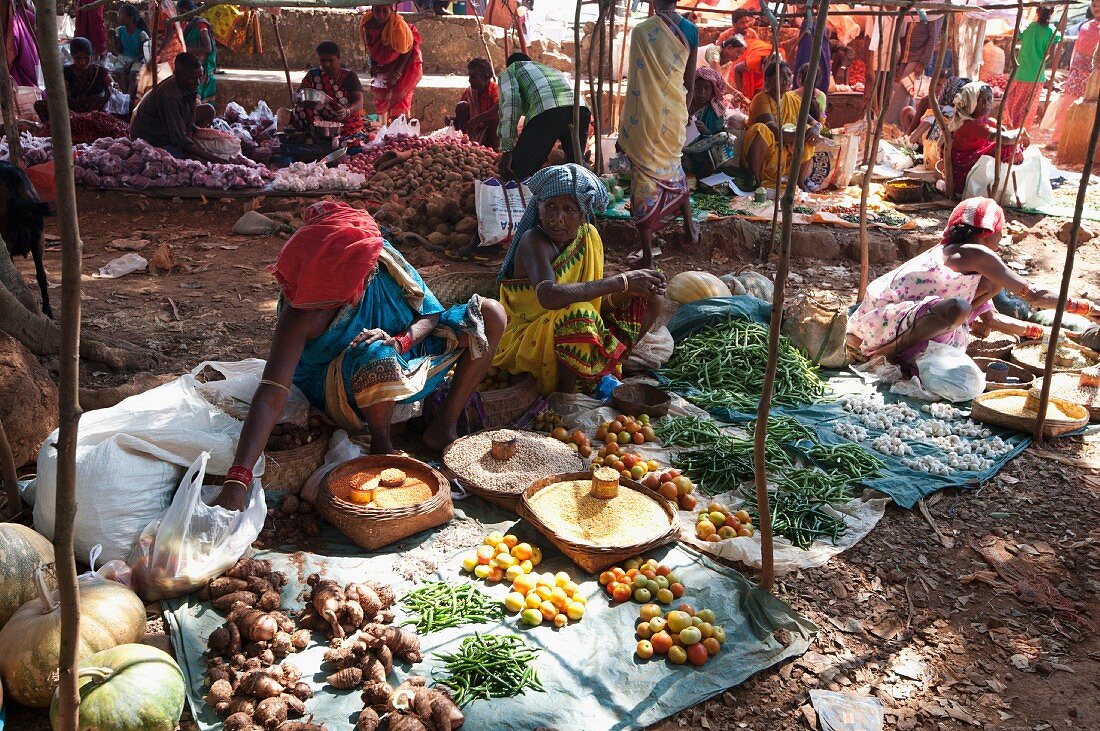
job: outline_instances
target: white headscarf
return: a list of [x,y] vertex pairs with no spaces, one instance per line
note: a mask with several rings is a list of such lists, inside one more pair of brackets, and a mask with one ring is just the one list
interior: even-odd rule
[[964,85],[954,99],[954,113],[948,121],[949,129],[953,132],[967,121],[973,120],[979,97],[984,90],[992,94],[992,88],[984,82],[976,81]]

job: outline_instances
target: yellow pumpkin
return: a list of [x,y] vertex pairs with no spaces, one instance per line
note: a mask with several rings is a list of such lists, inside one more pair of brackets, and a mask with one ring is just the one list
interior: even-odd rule
[[54,562],[54,554],[52,544],[44,537],[28,527],[13,523],[0,523],[0,629],[18,609],[36,596],[35,571],[40,565]]
[[667,296],[680,304],[686,304],[702,299],[714,297],[732,297],[729,287],[716,276],[707,272],[697,271],[688,271],[675,275],[670,281],[667,288]]
[[[44,708],[50,705],[55,686],[60,651],[61,613],[57,595],[46,586],[42,570],[34,572],[38,596],[18,609],[0,632],[0,676],[10,698],[23,705]],[[81,612],[77,658],[82,659],[120,644],[139,642],[145,633],[146,620],[144,605],[135,593],[117,583],[99,579],[79,581],[80,608]]]

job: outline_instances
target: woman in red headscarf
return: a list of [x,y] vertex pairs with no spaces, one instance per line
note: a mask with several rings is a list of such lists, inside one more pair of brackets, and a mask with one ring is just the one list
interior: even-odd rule
[[370,73],[374,78],[371,85],[377,112],[384,123],[403,114],[410,115],[413,93],[422,76],[423,63],[420,48],[420,36],[414,25],[410,25],[389,5],[374,5],[363,17],[360,23],[360,36],[370,58]]
[[456,425],[462,410],[489,368],[505,326],[505,314],[499,302],[474,295],[467,304],[444,309],[414,268],[384,240],[371,215],[341,202],[325,201],[306,209],[303,226],[287,241],[272,269],[282,291],[269,359],[243,428],[234,463],[215,504],[235,510],[243,509],[252,471],[283,408],[292,384],[339,426],[354,433],[369,428],[372,453],[394,453],[389,430],[396,404],[421,401],[440,387],[451,368],[455,372],[446,398],[422,437],[425,446],[438,451],[457,438]]
[[[1039,325],[1020,321],[997,313],[990,302],[1002,289],[1020,297],[1033,306],[1044,309],[1057,307],[1058,293],[1045,288],[1034,287],[1004,263],[998,254],[1005,221],[1003,209],[989,198],[972,198],[959,203],[949,218],[941,243],[872,282],[863,301],[848,320],[847,343],[853,359],[863,362],[879,355],[914,373],[916,359],[932,340],[965,350],[971,330],[984,335],[993,330],[1038,339],[1047,331]],[[1088,300],[1071,299],[1067,311],[1086,315],[1096,311]]]

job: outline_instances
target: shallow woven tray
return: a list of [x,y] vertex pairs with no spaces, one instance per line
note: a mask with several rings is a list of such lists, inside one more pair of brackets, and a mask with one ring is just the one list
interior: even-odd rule
[[[1007,413],[997,408],[997,400],[1009,397],[1027,397],[1030,389],[1005,389],[982,394],[974,399],[971,410],[971,416],[973,420],[1004,427],[1029,434],[1034,431],[1035,418]],[[1056,398],[1051,398],[1050,403],[1066,414],[1065,418],[1049,417],[1045,420],[1043,434],[1048,438],[1074,431],[1086,425],[1089,420],[1089,412],[1085,407]]]
[[[1040,342],[1029,342],[1015,346],[1011,353],[1011,361],[1023,367],[1036,375],[1043,375],[1045,363],[1044,345]],[[1086,364],[1080,368],[1068,368],[1055,365],[1053,373],[1078,373],[1084,368],[1100,364],[1100,355],[1094,351],[1080,346],[1071,345],[1070,346],[1082,352],[1087,360]]]
[[[1100,421],[1100,388],[1083,389],[1079,390],[1079,378],[1077,374],[1053,374],[1051,381],[1051,396],[1082,406],[1089,411],[1091,421]],[[1034,388],[1042,388],[1043,378],[1036,378],[1033,385]]]
[[445,307],[467,303],[473,294],[478,294],[484,297],[495,299],[499,296],[499,286],[496,280],[496,272],[451,272],[431,279],[426,282],[428,288]]
[[1008,357],[1012,350],[1019,342],[1018,337],[1001,333],[992,333],[988,339],[972,339],[968,345],[965,352],[973,358],[980,357],[999,359],[1004,359]]
[[[317,509],[325,519],[363,548],[374,550],[448,521],[454,516],[448,480],[443,475],[426,464],[409,457],[393,455],[369,455],[348,461],[328,473],[322,481],[317,502]],[[388,467],[396,467],[422,480],[433,490],[433,496],[415,505],[389,509],[359,505],[337,497],[330,487],[332,481],[369,469],[379,469]]]
[[1035,377],[1030,371],[1018,365],[1000,359],[981,357],[974,357],[973,359],[983,373],[987,373],[990,363],[1002,363],[1008,367],[1008,374],[1021,380],[1013,383],[986,381],[985,392],[1008,389],[1029,389],[1033,384]]
[[282,491],[291,494],[299,493],[310,475],[323,465],[329,441],[330,435],[327,429],[322,429],[321,435],[308,444],[289,450],[265,451],[265,471],[261,479],[263,485],[266,490]]
[[[471,478],[455,467],[448,457],[455,446],[481,433],[480,432],[460,438],[446,447],[442,454],[441,459],[446,472],[453,475],[472,493],[499,507],[512,512],[518,513],[522,494],[527,489],[530,479],[537,479],[536,475],[529,476],[527,481],[518,484],[514,491],[501,491],[488,488]],[[560,443],[548,436],[525,431],[526,435],[544,439],[548,442]],[[584,459],[577,456],[577,471],[584,470]],[[494,428],[486,431],[498,431]]]
[[525,374],[516,384],[504,388],[478,392],[484,414],[483,429],[493,429],[511,426],[530,409],[539,397],[535,378],[530,374]]
[[587,572],[595,573],[635,555],[641,555],[657,547],[676,541],[680,535],[678,514],[669,501],[634,480],[620,479],[620,489],[633,489],[655,500],[669,518],[670,523],[667,531],[647,542],[628,546],[598,546],[588,543],[577,543],[560,536],[541,521],[530,507],[530,498],[544,488],[560,482],[591,479],[591,472],[576,472],[550,476],[536,481],[521,494],[520,514],[564,554]]

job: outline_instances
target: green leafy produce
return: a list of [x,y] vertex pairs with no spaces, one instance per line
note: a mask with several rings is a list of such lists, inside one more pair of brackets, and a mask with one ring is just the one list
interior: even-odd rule
[[407,593],[401,600],[403,606],[418,614],[418,618],[404,623],[414,625],[419,635],[464,624],[478,623],[503,618],[503,608],[501,603],[478,589],[472,582],[431,582]]
[[[710,409],[718,408],[744,412],[756,409],[762,391],[768,351],[768,328],[758,323],[745,320],[729,320],[723,323],[706,328],[686,338],[677,345],[667,366],[658,373],[672,389],[685,394],[687,398],[701,408]],[[788,338],[780,337],[773,404],[794,406],[819,401],[825,396],[825,383],[819,378],[817,367],[791,344]]]
[[463,706],[475,700],[509,697],[522,694],[529,689],[541,692],[545,690],[538,676],[534,663],[539,651],[529,645],[517,635],[487,635],[475,634],[464,639],[456,653],[436,653],[436,657],[443,661],[445,674],[437,682],[451,690],[456,704]]

